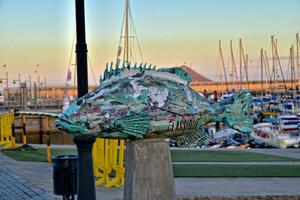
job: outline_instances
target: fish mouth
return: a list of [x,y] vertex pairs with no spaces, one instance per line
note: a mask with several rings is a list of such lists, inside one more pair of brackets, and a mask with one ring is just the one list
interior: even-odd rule
[[58,116],[58,120],[59,120],[65,123],[75,125],[74,123],[69,120],[68,121],[68,116],[65,114],[61,114]]
[[76,124],[70,120],[68,116],[65,114],[63,113],[58,116],[58,120],[56,121],[60,121],[58,122],[62,123],[74,126],[81,126],[78,124]]
[[88,130],[85,126],[80,124],[76,124],[68,119],[68,116],[64,114],[60,114],[55,122],[55,124],[58,129],[71,134],[85,134],[89,131]]

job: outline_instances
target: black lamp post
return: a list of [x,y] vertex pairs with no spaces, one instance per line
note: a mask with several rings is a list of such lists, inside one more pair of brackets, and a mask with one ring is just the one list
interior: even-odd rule
[[[93,166],[92,149],[95,137],[91,136],[86,136],[78,135],[74,137],[74,141],[77,147],[78,155],[78,170],[77,174],[78,180],[77,188],[78,200],[96,200]],[[88,91],[88,85],[87,62],[87,47],[85,35],[85,23],[84,4],[84,0],[75,0],[76,8],[76,27],[77,39],[76,48],[77,68],[77,72],[78,98],[79,98],[85,95]]]

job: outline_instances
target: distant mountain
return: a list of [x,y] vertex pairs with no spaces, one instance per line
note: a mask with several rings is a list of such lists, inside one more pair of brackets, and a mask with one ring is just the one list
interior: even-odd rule
[[197,72],[191,68],[186,65],[179,66],[182,68],[191,76],[192,80],[192,82],[211,82],[211,80]]

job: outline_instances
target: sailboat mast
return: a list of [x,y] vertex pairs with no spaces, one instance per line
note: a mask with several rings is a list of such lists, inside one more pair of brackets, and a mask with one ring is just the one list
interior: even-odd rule
[[262,96],[264,92],[263,91],[264,87],[263,89],[263,74],[264,60],[264,55],[262,47],[260,52],[261,58],[261,94]]
[[229,90],[227,77],[225,67],[223,54],[221,44],[221,40],[219,40],[219,51],[221,59],[222,64],[222,68],[225,81],[226,85],[226,90],[228,91]]
[[232,40],[230,40],[231,57],[232,69],[232,76],[234,84],[236,81],[237,87],[238,85],[238,80],[236,66],[234,55],[233,50],[232,44]]
[[129,0],[125,0],[125,28],[124,45],[124,49],[123,60],[127,65],[129,62]]
[[243,69],[242,65],[243,63],[243,59],[242,44],[242,40],[240,37],[239,42],[239,49],[240,59],[239,57],[240,61],[239,59],[240,63],[240,67],[239,65],[240,69],[240,89],[244,89],[242,87],[243,83],[242,85],[243,81]]
[[297,73],[298,85],[299,88],[299,84],[300,78],[299,80],[300,76],[300,70],[299,55],[299,48],[300,42],[299,37],[299,33],[297,33],[296,36],[296,62],[298,75]]
[[[277,63],[279,67],[282,78],[283,83],[284,85],[285,91],[287,94],[287,87],[284,74],[283,71],[283,70],[279,56],[277,42],[277,38],[274,43],[275,50],[274,50],[275,52]],[[277,88],[278,90],[278,87]]]
[[291,46],[290,51],[290,60],[291,74],[291,78],[292,88],[291,86],[292,92],[292,99],[294,95],[294,85],[295,73],[294,58],[294,48],[295,47]]
[[241,37],[239,41],[240,55],[240,87],[242,90],[243,76],[244,76],[243,73],[244,71],[246,82],[249,90],[250,88],[250,86],[248,74],[248,63],[246,63],[246,61],[243,45]]
[[272,54],[272,76],[273,74],[272,80],[273,78],[272,82],[274,83],[275,90],[276,92],[276,75],[277,77],[276,73],[276,69],[275,62],[276,64],[275,59],[275,52],[274,41],[274,37],[272,34],[271,38]]
[[273,91],[272,88],[272,79],[270,71],[269,61],[268,60],[267,52],[265,49],[264,54],[264,63],[266,74],[266,88],[269,90]]
[[245,66],[244,64],[246,79],[248,88],[250,91],[250,85],[248,77],[248,73],[249,59],[248,60],[249,57],[247,53],[246,55]]

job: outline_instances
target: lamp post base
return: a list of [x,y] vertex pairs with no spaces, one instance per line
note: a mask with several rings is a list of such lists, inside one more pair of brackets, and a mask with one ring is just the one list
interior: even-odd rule
[[77,181],[78,179],[77,190],[78,200],[96,200],[95,185],[93,167],[92,148],[96,138],[92,136],[74,136],[73,140],[77,147],[78,155],[78,162]]

